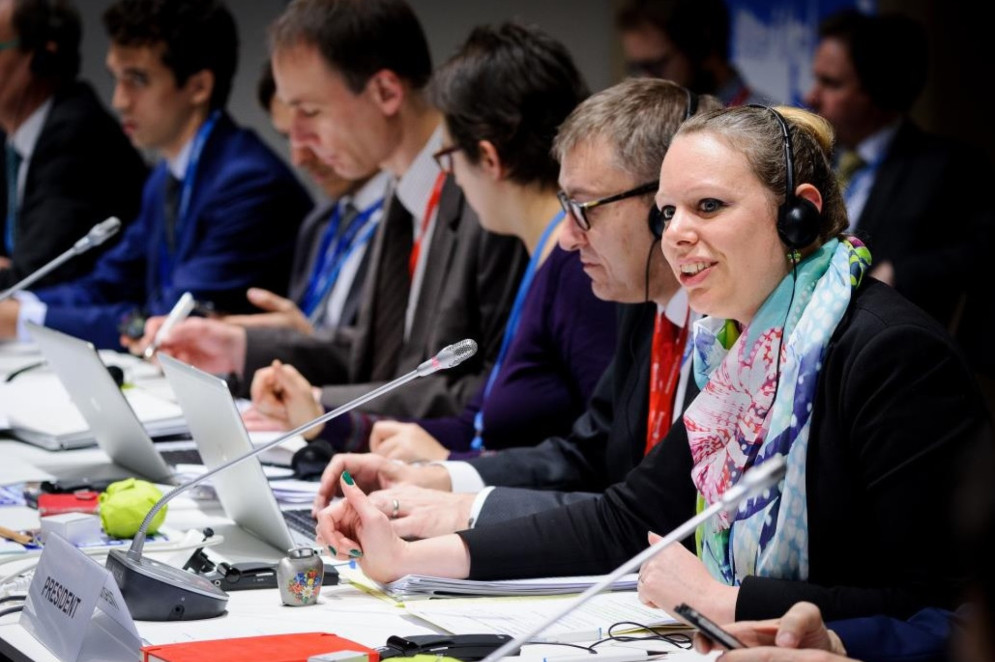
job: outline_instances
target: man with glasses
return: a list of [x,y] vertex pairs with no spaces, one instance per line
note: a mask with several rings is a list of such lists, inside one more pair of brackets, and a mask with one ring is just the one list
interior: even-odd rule
[[[554,148],[560,163],[560,201],[571,220],[563,226],[559,239],[562,248],[577,251],[597,297],[621,303],[616,354],[568,437],[550,437],[535,447],[507,449],[463,462],[441,462],[423,466],[401,465],[374,454],[338,454],[325,471],[315,506],[323,507],[334,494],[342,471],[347,470],[366,491],[398,485],[370,495],[385,514],[402,513],[394,521],[395,531],[401,536],[426,537],[532,513],[591,496],[623,478],[655,444],[661,442],[695,388],[688,381],[690,362],[684,361],[690,316],[685,297],[663,257],[658,241],[660,226],[649,223],[659,170],[669,141],[689,111],[686,90],[666,80],[630,79],[585,100],[562,124]],[[716,97],[701,97],[698,108],[703,111],[722,107]],[[683,435],[665,443],[688,443]]]
[[[137,151],[132,147],[116,121],[104,108],[89,85],[79,80],[81,25],[78,13],[69,0],[0,0],[0,126],[7,135],[4,158],[6,179],[0,186],[0,291],[15,284],[69,248],[93,226],[111,215],[130,222],[139,210],[146,167]],[[98,256],[113,246],[113,241],[61,266],[36,284],[43,286],[69,280],[91,270]]]
[[279,381],[290,368],[274,361],[291,364],[313,384],[322,384],[321,404],[335,408],[415,368],[445,346],[469,337],[478,343],[478,353],[453,370],[420,380],[417,386],[393,391],[372,401],[362,413],[336,419],[329,434],[342,448],[365,442],[370,413],[401,417],[439,416],[457,414],[478,388],[497,355],[507,316],[527,257],[519,241],[483,231],[455,182],[432,158],[442,145],[441,116],[426,100],[425,89],[432,71],[427,43],[416,16],[405,0],[295,0],[270,28],[270,43],[278,96],[291,108],[291,144],[307,146],[342,177],[359,178],[380,167],[393,176],[384,196],[383,218],[369,245],[369,264],[354,330],[325,335],[306,335],[288,328],[242,328],[193,318],[176,327],[161,349],[212,372],[235,372],[251,383],[257,413],[276,415],[270,423],[285,425]]
[[714,94],[726,107],[752,103],[766,103],[765,99],[749,86],[730,59],[730,19],[728,9],[723,0],[629,0],[617,13],[616,22],[630,75],[663,78],[676,82],[699,94]]

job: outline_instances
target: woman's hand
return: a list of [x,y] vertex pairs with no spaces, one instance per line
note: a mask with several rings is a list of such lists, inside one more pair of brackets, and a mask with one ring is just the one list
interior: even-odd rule
[[[640,600],[646,604],[672,613],[675,606],[686,601],[702,614],[719,623],[730,622],[735,619],[735,607],[739,589],[724,584],[714,579],[699,559],[682,545],[675,544],[665,549],[643,565],[639,573],[638,592]],[[661,537],[651,532],[648,537],[650,545],[655,544]]]
[[[818,607],[811,603],[798,602],[781,618],[762,621],[744,621],[730,624],[724,628],[743,642],[748,648],[728,653],[721,659],[737,662],[792,660],[835,662],[846,660],[846,651],[838,636],[826,627]],[[715,648],[714,643],[697,633],[694,639],[695,649],[701,653],[708,653]]]
[[420,466],[413,466],[372,453],[337,453],[324,470],[314,502],[313,511],[315,515],[329,504],[336,495],[340,485],[341,476],[348,471],[360,488],[368,492],[405,484],[417,485],[448,491],[452,489],[448,473],[444,467],[436,465]]
[[405,423],[385,420],[375,423],[372,429],[369,442],[371,452],[379,454],[388,458],[407,462],[422,461],[445,460],[449,455],[449,450],[442,445],[419,425],[412,423]]
[[344,498],[318,513],[317,538],[319,543],[327,547],[332,556],[341,559],[353,558],[357,560],[364,573],[373,580],[385,583],[395,580],[404,574],[402,561],[407,543],[394,533],[389,518],[378,509],[355,483],[347,471],[341,474],[341,487]]
[[395,533],[405,539],[426,538],[452,533],[468,528],[468,521],[476,494],[466,493],[452,493],[410,485],[404,485],[374,492],[369,495],[370,501],[382,512],[390,518]]
[[[318,401],[314,390],[306,379],[293,366],[274,360],[270,367],[260,369],[254,375],[251,388],[252,403],[260,414],[285,425],[285,429],[293,429],[324,414],[324,409]],[[304,434],[307,439],[313,438],[321,431],[321,426],[317,426]]]

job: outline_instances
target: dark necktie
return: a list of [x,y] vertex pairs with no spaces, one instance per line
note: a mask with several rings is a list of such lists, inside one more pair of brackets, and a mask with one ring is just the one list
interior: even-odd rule
[[8,255],[12,255],[16,238],[16,230],[18,206],[18,174],[22,159],[21,155],[8,143],[5,150],[5,166],[7,193],[7,205],[5,231],[5,244]]
[[377,288],[373,316],[373,355],[371,381],[382,381],[392,379],[395,375],[398,359],[403,342],[405,317],[411,282],[409,271],[409,260],[413,242],[413,217],[396,197],[391,200],[385,219],[383,250],[378,268]]
[[167,174],[164,193],[164,223],[165,237],[168,249],[170,253],[175,252],[177,241],[176,235],[178,222],[179,207],[181,195],[182,182],[171,174]]

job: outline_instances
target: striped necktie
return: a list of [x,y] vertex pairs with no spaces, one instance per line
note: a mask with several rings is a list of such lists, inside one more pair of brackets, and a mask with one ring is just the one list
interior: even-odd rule
[[412,249],[414,232],[412,215],[397,198],[393,197],[383,222],[385,233],[381,258],[378,269],[373,317],[373,360],[371,376],[372,381],[382,381],[394,378],[400,353],[404,340],[404,325],[411,284],[409,269],[409,260]]

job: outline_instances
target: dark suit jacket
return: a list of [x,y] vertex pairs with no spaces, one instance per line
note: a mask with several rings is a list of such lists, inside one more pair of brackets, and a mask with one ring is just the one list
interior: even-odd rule
[[[904,619],[923,607],[955,605],[964,581],[953,524],[954,502],[967,461],[991,460],[992,435],[980,395],[963,360],[941,327],[889,288],[869,278],[857,292],[829,344],[819,378],[807,458],[807,510],[809,533],[809,578],[807,582],[748,576],[742,583],[736,607],[736,620],[778,617],[800,599],[816,603],[827,620],[883,613]],[[620,483],[611,487],[603,496],[500,524],[460,532],[470,552],[472,579],[606,573],[646,547],[646,531],[665,533],[695,514],[696,490],[690,480],[691,456],[681,423]]]
[[[395,390],[370,402],[365,411],[390,415],[417,417],[452,415],[458,413],[480,385],[497,356],[506,321],[527,256],[518,238],[498,236],[483,230],[452,177],[443,188],[420,295],[408,339],[402,347],[396,374],[408,373],[447,345],[469,337],[478,342],[478,354],[457,367],[419,380],[417,384]],[[369,381],[376,348],[372,346],[372,315],[377,287],[377,275],[386,224],[382,222],[368,251],[371,266],[367,270],[355,329],[350,333],[337,333],[331,338],[321,335],[307,336],[288,329],[249,329],[245,369],[246,382],[254,371],[278,358],[297,367],[313,384],[325,384],[322,403],[329,408],[337,407],[382,384]]]
[[[592,395],[586,412],[576,420],[570,435],[566,438],[552,437],[535,447],[509,449],[469,461],[488,485],[499,485],[487,497],[477,517],[476,526],[482,526],[594,497],[622,479],[642,461],[645,450],[652,340],[656,304],[649,304],[619,305],[618,342],[614,356]],[[690,403],[698,392],[692,378],[689,383],[682,407]]]
[[[12,269],[0,269],[0,291],[25,277],[68,249],[97,223],[111,216],[118,216],[123,224],[132,221],[139,211],[142,187],[147,171],[144,162],[120,129],[119,125],[103,107],[88,84],[77,81],[56,93],[30,160],[15,231],[16,241]],[[70,261],[34,285],[38,287],[65,281],[89,272],[100,255],[116,243],[117,237],[106,244]],[[0,226],[5,223],[6,187],[0,183]]]
[[991,253],[993,216],[992,206],[970,199],[970,191],[985,190],[990,184],[990,170],[982,153],[942,137],[925,133],[911,122],[905,122],[899,128],[885,158],[878,168],[872,189],[859,219],[856,234],[867,243],[876,264],[886,261],[894,263],[897,290],[946,326],[950,325],[959,300],[976,278],[988,279],[981,266]]
[[[311,275],[317,260],[323,234],[328,226],[338,201],[332,201],[316,207],[304,220],[298,233],[292,263],[288,293],[288,297],[299,304],[309,285]],[[343,306],[340,318],[341,326],[347,327],[354,325],[360,301],[363,281],[369,261],[369,250],[363,256]]]
[[48,306],[45,325],[94,342],[98,347],[119,348],[118,321],[136,308],[154,315],[167,314],[183,292],[189,291],[200,301],[213,302],[219,310],[246,311],[245,289],[254,285],[284,294],[297,230],[312,202],[284,162],[251,131],[237,127],[227,115],[221,116],[205,144],[196,175],[187,218],[180,229],[172,269],[163,275],[160,269],[160,247],[164,245],[164,194],[168,169],[164,161],[155,168],[144,188],[141,214],[126,230],[120,243],[101,257],[93,272],[84,278],[35,292]]

